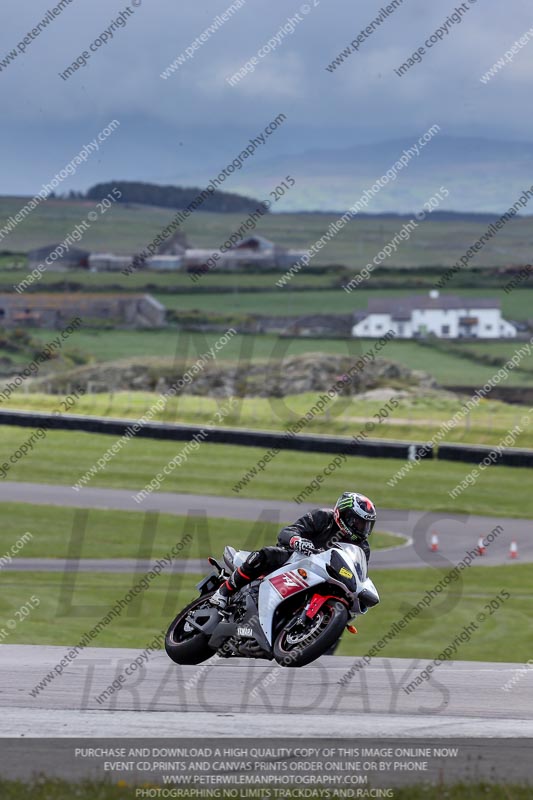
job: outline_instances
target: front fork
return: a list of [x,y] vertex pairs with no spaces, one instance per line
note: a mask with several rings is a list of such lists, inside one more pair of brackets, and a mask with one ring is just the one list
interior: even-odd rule
[[[300,613],[286,629],[289,630],[293,625],[300,624],[304,624],[308,620],[312,620],[318,613],[324,604],[329,599],[334,599],[343,603],[348,607],[348,603],[337,595],[330,594],[326,595],[315,593],[306,604]],[[351,624],[347,624],[346,628],[350,633],[357,634],[357,629]]]

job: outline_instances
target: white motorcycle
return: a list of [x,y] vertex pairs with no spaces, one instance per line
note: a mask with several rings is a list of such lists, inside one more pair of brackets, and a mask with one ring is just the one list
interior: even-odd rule
[[170,658],[178,664],[199,664],[212,656],[274,659],[283,666],[301,667],[320,657],[336,644],[346,627],[352,633],[358,632],[349,621],[379,603],[379,595],[367,572],[366,558],[361,548],[353,544],[339,542],[327,550],[311,555],[293,553],[284,566],[248,584],[236,592],[223,612],[209,603],[209,598],[237,567],[242,566],[249,553],[226,546],[223,557],[226,569],[211,557],[207,560],[217,570],[198,584],[200,596],[177,615],[166,633],[165,648]]

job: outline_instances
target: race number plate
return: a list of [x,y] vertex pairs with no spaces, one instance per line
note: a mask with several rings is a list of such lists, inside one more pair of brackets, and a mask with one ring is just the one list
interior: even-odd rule
[[285,598],[298,591],[309,586],[309,584],[295,571],[288,571],[290,572],[275,576],[269,580],[272,585],[281,597]]

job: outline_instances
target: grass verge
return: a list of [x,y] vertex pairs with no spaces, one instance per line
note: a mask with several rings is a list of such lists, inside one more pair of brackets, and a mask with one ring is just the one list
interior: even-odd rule
[[[495,567],[471,567],[430,605],[429,609],[412,621],[380,651],[385,658],[434,659],[481,612],[487,615],[468,641],[461,644],[454,656],[455,660],[515,662],[525,663],[531,657],[529,640],[524,634],[529,628],[533,607],[530,590],[533,566],[514,564]],[[1,575],[0,620],[12,619],[16,611],[34,595],[40,599],[40,605],[2,640],[4,644],[48,644],[72,646],[105,615],[116,600],[124,596],[140,578],[124,574],[68,573],[32,573],[8,572]],[[163,572],[134,600],[123,614],[104,628],[90,646],[143,648],[158,633],[169,624],[174,614],[196,595],[195,585],[202,576],[183,574],[169,575]],[[444,571],[427,568],[412,570],[376,570],[371,573],[380,593],[381,603],[358,620],[358,635],[343,634],[338,655],[361,656],[387,633],[393,625],[445,575]],[[491,614],[485,607],[500,590],[506,590],[512,597]]]
[[[369,435],[373,438],[387,438],[412,441],[427,441],[462,408],[465,398],[435,393],[399,398],[398,405],[385,421],[377,423]],[[282,398],[238,398],[236,409],[216,425],[283,431],[290,422],[303,417],[316,401],[316,394],[306,393]],[[514,406],[496,401],[484,400],[458,425],[448,433],[443,441],[450,442],[495,445],[502,440],[513,427],[519,424],[528,407]],[[310,433],[351,436],[365,430],[365,422],[379,419],[379,411],[387,400],[344,398],[332,405],[332,413],[322,414],[312,419],[306,429]],[[81,397],[75,407],[75,414],[132,419],[139,419],[154,405],[159,395],[149,392],[132,392],[122,391],[111,394],[92,394]],[[161,422],[196,424],[213,424],[218,407],[227,403],[227,398],[218,398],[184,395],[169,400],[166,406],[154,419]],[[57,395],[34,393],[12,395],[2,408],[50,413],[58,407],[59,399]],[[521,426],[523,431],[515,437],[514,447],[533,447],[533,427]]]
[[[220,332],[197,333],[171,328],[161,330],[143,331],[80,329],[72,338],[70,347],[100,362],[145,356],[175,358],[177,352],[182,360],[194,361],[220,338]],[[282,337],[271,334],[234,335],[217,357],[222,361],[242,361],[263,359],[276,361],[292,355],[323,353],[357,358],[373,349],[374,339]],[[499,368],[478,359],[470,359],[453,353],[422,345],[414,340],[390,341],[380,354],[383,358],[397,362],[413,370],[422,370],[433,376],[441,385],[481,387]],[[532,380],[531,369],[533,356],[526,356],[521,360],[520,369],[512,370],[504,386],[530,387]],[[502,344],[488,341],[478,344],[486,356],[498,356],[505,360],[521,347],[521,342],[511,340]],[[58,332],[36,328],[31,334],[45,342],[52,341]],[[220,307],[220,294],[217,301]]]
[[[207,558],[210,554],[219,559],[225,544],[231,544],[238,549],[250,550],[274,544],[281,527],[293,519],[280,520],[279,524],[263,521],[255,522],[218,518],[209,518],[197,513],[185,516],[92,509],[76,509],[54,506],[35,506],[19,503],[1,503],[0,508],[2,523],[0,531],[0,557],[9,550],[26,530],[34,536],[19,553],[19,558],[65,558],[78,556],[82,558],[130,558],[157,559],[166,555],[170,548],[190,533],[193,538],[179,554],[179,558]],[[375,531],[372,535],[372,550],[401,545],[405,538]]]
[[[260,498],[292,500],[330,463],[332,455],[282,451],[238,493],[232,489],[265,453],[259,448],[204,443],[161,485],[161,491],[257,498],[257,519],[262,511]],[[473,469],[471,464],[421,461],[394,487],[386,483],[405,463],[400,459],[387,459],[350,457],[308,498],[312,504],[329,506],[347,488],[357,489],[371,497],[378,507],[449,512],[451,499],[448,493]],[[11,465],[7,474],[8,480],[74,485],[116,441],[115,436],[51,430],[44,439],[38,439],[26,457]],[[527,491],[529,471],[522,468],[491,466],[483,472],[477,482],[453,501],[454,513],[533,518],[533,493]],[[126,488],[137,494],[183,447],[184,443],[150,440],[137,437],[129,440],[113,459],[86,484],[92,487]],[[17,427],[4,427],[0,447],[0,467],[28,439],[31,430]]]

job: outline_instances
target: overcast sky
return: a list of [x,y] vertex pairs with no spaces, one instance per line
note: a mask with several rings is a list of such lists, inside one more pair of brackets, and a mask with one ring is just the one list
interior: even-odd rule
[[[251,58],[301,6],[299,0],[246,0],[242,8],[200,47],[176,73],[163,81],[159,75],[230,4],[229,0],[190,3],[176,0],[143,0],[122,29],[65,83],[59,76],[126,7],[118,0],[74,0],[0,75],[2,106],[2,194],[34,193],[112,119],[120,120],[120,128],[63,188],[85,189],[97,180],[124,178],[174,183],[198,169],[225,164],[248,136],[254,136],[279,112],[287,113],[287,120],[258,158],[316,148],[342,148],[361,143],[406,137],[413,140],[435,122],[446,135],[530,141],[533,40],[486,86],[478,79],[533,23],[530,4],[524,0],[477,0],[450,33],[401,79],[392,72],[448,17],[458,3],[406,0],[344,64],[331,74],[324,68],[375,17],[386,0],[308,0],[308,12],[274,52],[261,59],[255,71],[233,87],[224,80]],[[54,6],[53,0],[2,0],[0,11],[0,62]]]

